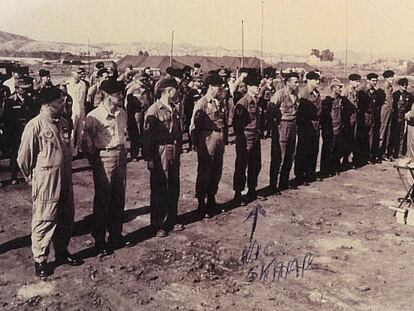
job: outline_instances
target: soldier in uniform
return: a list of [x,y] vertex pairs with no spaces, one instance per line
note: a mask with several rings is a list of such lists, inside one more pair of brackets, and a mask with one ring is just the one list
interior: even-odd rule
[[177,223],[179,193],[180,191],[180,156],[182,152],[182,132],[179,109],[175,103],[177,94],[178,84],[174,78],[165,78],[160,80],[157,86],[158,99],[147,111],[145,115],[144,136],[144,157],[147,162],[147,166],[150,172],[150,182],[151,194],[150,198],[151,214],[151,225],[157,237],[163,237],[167,235],[169,230],[182,230],[183,226]]
[[285,83],[285,88],[278,90],[271,98],[267,113],[267,118],[271,134],[271,151],[270,174],[270,183],[269,187],[270,193],[280,194],[280,191],[288,189],[289,176],[295,154],[296,136],[296,115],[298,107],[298,99],[299,77],[298,73],[290,73],[285,75],[284,79]]
[[378,162],[381,163],[381,159],[379,151],[380,127],[381,122],[380,118],[381,112],[381,107],[384,102],[385,94],[383,90],[375,88],[378,80],[378,75],[374,73],[367,74],[367,82],[364,89],[359,92],[357,122],[357,140],[356,142],[358,150],[358,161],[356,166],[362,166],[369,162],[373,164]]
[[[131,246],[130,241],[126,241],[122,235],[123,215],[125,204],[126,177],[127,152],[125,148],[127,132],[127,114],[122,108],[124,86],[123,82],[111,78],[102,82],[100,87],[105,97],[99,107],[90,112],[86,118],[82,138],[82,147],[92,167],[94,180],[95,194],[93,206],[93,218],[94,222],[92,234],[95,240],[95,248],[98,254],[105,256],[111,253],[116,248],[124,246]],[[106,232],[110,233],[106,242]]]
[[217,99],[221,88],[224,82],[219,75],[211,75],[207,77],[205,82],[207,89],[206,95],[201,98],[195,105],[190,127],[191,137],[193,138],[198,157],[198,162],[196,186],[196,196],[198,200],[198,211],[204,216],[210,217],[215,212],[216,204],[215,196],[217,192],[222,173],[223,165],[223,155],[225,150],[223,132],[226,121],[226,117],[223,103]]
[[68,264],[73,266],[81,264],[80,260],[70,254],[67,248],[70,240],[72,227],[74,220],[74,206],[72,180],[72,169],[71,165],[72,157],[70,141],[70,131],[67,121],[60,116],[63,110],[63,102],[60,90],[55,87],[42,89],[39,95],[39,100],[42,104],[40,114],[29,122],[24,129],[18,154],[17,162],[25,178],[32,182],[33,194],[32,239],[32,250],[34,258],[36,276],[44,277],[50,274],[47,262],[50,244],[53,240],[55,255],[55,262]]
[[[263,116],[260,108],[258,105],[258,97],[259,93],[258,86],[261,80],[251,71],[243,81],[247,88],[247,92],[236,104],[234,109],[233,124],[236,138],[235,139],[236,154],[235,169],[233,181],[233,188],[235,192],[234,202],[238,204],[245,205],[249,202],[257,198],[261,200],[264,198],[257,194],[256,189],[259,175],[261,168],[261,153],[260,130],[260,121]],[[248,193],[246,198],[242,198],[242,192],[245,188],[246,182],[246,169],[247,171],[247,179]]]
[[[8,151],[9,140],[6,134],[6,130],[5,121],[3,116],[6,103],[11,94],[9,89],[7,86],[3,85],[3,81],[1,79],[0,81],[0,156],[1,156]],[[2,186],[2,184],[0,181],[0,186]]]
[[108,78],[108,73],[106,69],[102,68],[97,71],[95,80],[95,84],[94,84],[89,88],[88,89],[86,99],[85,110],[86,114],[87,114],[94,109],[99,106],[103,99],[103,94],[101,90],[99,88],[101,83]]
[[308,183],[316,180],[316,169],[319,146],[320,128],[321,100],[318,88],[320,81],[320,75],[312,70],[306,74],[307,86],[299,93],[299,104],[297,114],[297,131],[298,135],[297,150],[295,162],[295,170],[296,180],[298,184],[303,184],[308,185]]
[[190,127],[194,109],[195,104],[202,96],[202,81],[200,77],[198,76],[199,77],[194,77],[194,80],[192,86],[188,91],[187,95],[185,96],[184,103],[185,125],[185,132],[187,133],[189,142],[188,152],[192,150],[192,141],[190,131]]
[[379,155],[380,159],[386,160],[393,161],[392,155],[392,151],[390,146],[391,140],[390,138],[391,134],[391,117],[393,102],[393,90],[394,72],[391,70],[386,70],[383,74],[385,81],[384,85],[385,99],[381,107],[380,118]]
[[3,117],[5,129],[5,134],[9,141],[10,153],[10,160],[11,182],[13,184],[17,184],[17,176],[19,169],[16,161],[19,147],[23,131],[26,125],[31,119],[37,115],[37,109],[31,97],[29,96],[28,91],[31,87],[29,83],[22,78],[16,80],[15,93],[9,97],[9,98],[6,102],[3,113]]
[[355,150],[356,132],[356,120],[358,103],[358,99],[357,94],[358,94],[361,77],[360,75],[355,73],[348,76],[349,83],[348,87],[343,90],[343,96],[347,98],[347,109],[345,111],[343,123],[344,125],[342,139],[343,137],[343,158],[342,165],[343,169],[347,169],[351,167],[349,160],[350,156],[352,152],[352,161],[357,162]]
[[398,80],[399,89],[393,93],[393,108],[391,117],[392,127],[390,147],[392,155],[394,159],[398,158],[401,154],[404,141],[405,119],[404,118],[406,113],[410,111],[413,103],[414,99],[413,95],[407,91],[408,83],[408,78],[403,78]]
[[333,79],[330,84],[330,88],[332,92],[331,96],[328,95],[322,102],[322,109],[320,122],[321,124],[321,130],[323,143],[322,146],[320,168],[320,173],[322,177],[334,176],[335,174],[339,174],[340,170],[340,160],[343,155],[343,139],[344,117],[346,111],[347,101],[347,97],[341,96],[343,84],[339,79]]
[[70,130],[72,131],[73,129],[72,116],[72,109],[73,101],[71,97],[67,92],[67,84],[68,84],[65,79],[62,79],[57,86],[60,89],[62,93],[64,105],[62,116],[64,118],[68,121]]

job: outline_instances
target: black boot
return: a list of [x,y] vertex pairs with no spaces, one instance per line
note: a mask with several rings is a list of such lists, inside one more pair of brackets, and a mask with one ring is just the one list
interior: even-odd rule
[[46,261],[45,261],[38,263],[39,262],[35,262],[35,275],[38,277],[46,277],[50,275],[50,271],[48,265]]
[[82,264],[84,262],[71,254],[66,250],[67,251],[65,251],[61,253],[55,254],[55,262],[59,263],[60,264],[66,264],[70,266],[77,266]]

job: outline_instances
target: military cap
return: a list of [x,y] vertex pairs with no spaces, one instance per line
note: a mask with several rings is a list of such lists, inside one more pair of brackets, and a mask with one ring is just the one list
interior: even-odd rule
[[97,75],[98,77],[102,77],[104,73],[107,73],[107,70],[104,68],[102,68],[97,71]]
[[294,77],[299,79],[299,74],[295,72],[291,72],[289,73],[283,74],[283,77],[285,81],[289,80],[289,79]]
[[95,66],[96,68],[97,69],[105,68],[103,67],[105,66],[103,62],[98,62],[98,64],[97,62]]
[[308,80],[318,80],[320,79],[320,75],[318,73],[314,71],[311,71],[307,73],[305,77],[307,81]]
[[354,74],[350,74],[348,77],[348,80],[353,81],[357,81],[361,80],[361,76],[358,74],[352,73]]
[[165,89],[169,87],[178,88],[178,84],[176,80],[173,78],[164,78],[160,80],[159,81],[157,87],[157,92],[160,92]]
[[367,76],[367,80],[376,79],[378,79],[378,75],[374,73],[369,73]]
[[166,73],[170,75],[173,75],[174,68],[172,67],[167,67],[166,69]]
[[228,75],[228,74],[225,69],[220,69],[222,70],[219,70],[218,74],[219,76],[223,76],[224,77]]
[[183,70],[178,68],[174,68],[171,74],[174,78],[175,77],[182,79],[183,77]]
[[332,79],[332,80],[330,84],[330,88],[332,89],[334,87],[339,86],[343,86],[343,84],[339,79],[336,78]]
[[114,78],[110,78],[103,81],[100,85],[100,89],[104,91],[109,94],[114,94],[123,91],[125,86],[123,82],[121,81],[119,81]]
[[249,73],[243,80],[244,83],[248,86],[258,86],[260,84],[260,80],[259,76],[255,75],[256,74]]
[[402,78],[398,80],[398,85],[402,85],[400,86],[404,85],[408,85],[408,79],[406,78]]
[[40,90],[38,99],[40,104],[47,104],[54,101],[62,96],[62,91],[58,88],[54,86],[47,88],[43,88]]
[[235,72],[231,72],[230,75],[231,78],[236,78],[236,73]]
[[31,87],[30,83],[25,79],[21,78],[15,81],[15,87],[18,88],[29,88]]
[[77,73],[84,73],[85,72],[85,68],[81,67],[80,66],[77,70]]
[[44,69],[40,69],[39,72],[39,76],[42,77],[48,76],[50,75],[50,71]]
[[199,63],[195,63],[194,66],[196,68],[201,68],[201,65]]
[[395,75],[394,71],[390,70],[386,70],[386,72],[385,70],[383,74],[382,74],[384,78],[385,78],[393,77]]
[[185,72],[191,72],[192,71],[192,67],[191,67],[187,65],[185,66],[181,69]]
[[208,75],[211,75],[218,74],[218,70],[210,70],[209,72],[208,70]]
[[249,72],[249,68],[243,67],[242,68],[241,67],[239,71],[242,73],[244,72],[248,73]]
[[217,74],[213,74],[206,77],[205,84],[207,86],[220,86],[224,84],[224,82],[222,78],[218,75]]

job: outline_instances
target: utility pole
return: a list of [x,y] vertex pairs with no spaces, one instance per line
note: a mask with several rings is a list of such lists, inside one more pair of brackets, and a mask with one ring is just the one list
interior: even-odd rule
[[348,0],[346,0],[346,41],[345,58],[345,66],[344,71],[345,75],[347,74],[348,66],[348,20],[349,16],[348,5]]
[[87,39],[88,50],[87,54],[88,52],[87,56],[88,55],[87,59],[88,63],[88,75],[90,75],[91,74],[90,69],[90,62],[91,64],[90,59],[90,40],[88,36]]
[[370,1],[370,70],[373,71],[373,8],[372,1]]
[[171,46],[170,57],[170,61],[169,63],[171,68],[172,64],[173,51],[174,41],[174,29],[172,32],[171,41]]
[[260,65],[260,71],[262,78],[263,76],[263,45],[264,27],[264,0],[262,0],[262,11],[261,28],[261,48]]
[[242,41],[241,56],[241,68],[245,67],[244,66],[244,22],[242,19],[241,23],[242,21]]

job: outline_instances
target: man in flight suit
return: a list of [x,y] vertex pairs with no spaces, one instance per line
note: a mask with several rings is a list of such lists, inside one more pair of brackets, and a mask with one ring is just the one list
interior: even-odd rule
[[[109,79],[102,82],[100,87],[103,92],[104,98],[100,105],[89,113],[85,120],[84,128],[82,134],[82,145],[93,170],[95,193],[93,207],[93,215],[94,225],[92,234],[95,240],[95,248],[98,254],[105,256],[111,254],[114,249],[124,246],[131,246],[130,241],[126,241],[122,235],[123,215],[125,204],[126,178],[127,150],[126,152],[127,120],[126,112],[122,109],[124,85],[122,81],[118,81],[114,79]],[[106,232],[110,233],[106,244]]]
[[63,99],[60,90],[55,87],[42,89],[39,95],[39,100],[42,104],[40,114],[31,120],[24,129],[18,155],[17,161],[26,179],[32,182],[33,202],[32,233],[32,250],[34,258],[36,276],[44,277],[50,274],[47,263],[47,259],[49,252],[49,245],[53,241],[56,262],[72,265],[80,265],[81,261],[72,256],[67,249],[70,239],[74,216],[74,208],[71,165],[72,157],[69,126],[67,121],[61,117],[63,109]]
[[144,142],[143,146],[144,158],[147,162],[147,166],[150,172],[150,183],[151,193],[150,197],[151,217],[151,225],[157,237],[166,237],[169,230],[182,230],[183,226],[177,223],[179,192],[180,194],[180,156],[182,152],[182,132],[179,107],[175,104],[176,100],[178,85],[177,81],[173,78],[164,78],[159,81],[157,87],[157,101],[149,107],[145,115],[144,128]]
[[[191,136],[198,155],[198,164],[196,186],[196,196],[198,200],[198,209],[202,216],[210,217],[214,212],[216,205],[215,196],[218,190],[218,186],[221,178],[223,166],[224,142],[223,132],[226,121],[226,117],[224,108],[224,104],[217,99],[221,88],[224,83],[221,77],[217,75],[211,75],[206,78],[205,83],[208,89],[205,96],[198,100],[195,106],[190,127]],[[207,206],[205,201],[207,196]]]
[[[259,93],[258,86],[261,80],[251,71],[243,81],[247,87],[247,93],[237,103],[234,108],[233,125],[236,137],[235,140],[236,154],[235,169],[233,181],[233,188],[235,192],[234,201],[237,204],[245,205],[249,202],[256,199],[264,200],[262,196],[257,195],[256,189],[259,175],[261,168],[261,160],[260,121],[263,116],[260,108],[258,105],[258,97]],[[243,198],[241,193],[244,189],[247,181],[248,191],[247,197]],[[246,176],[246,168],[247,170],[247,179]]]
[[390,147],[391,141],[391,118],[393,102],[393,90],[394,72],[391,70],[387,70],[382,74],[385,80],[383,92],[385,92],[385,98],[383,103],[381,107],[380,120],[379,146],[379,155],[380,159],[388,160],[393,162],[392,152],[392,148]]

